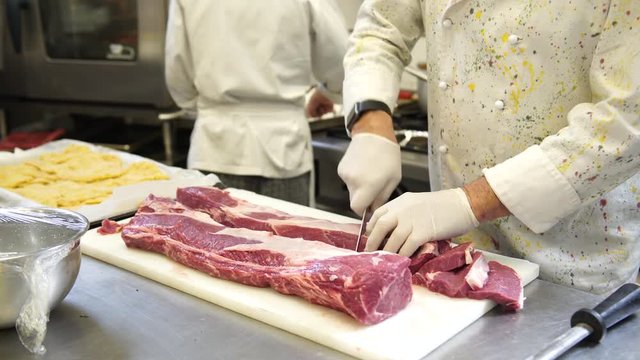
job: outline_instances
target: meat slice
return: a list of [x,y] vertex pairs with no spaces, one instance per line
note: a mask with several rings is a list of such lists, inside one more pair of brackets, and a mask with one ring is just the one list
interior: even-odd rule
[[473,299],[489,299],[494,301],[509,310],[518,310],[522,308],[524,299],[522,281],[516,272],[511,268],[494,261],[487,262],[481,252],[475,252],[469,242],[457,246],[428,261],[417,271],[413,275],[412,280],[414,284],[424,286],[432,291],[452,297],[465,297]]
[[415,272],[424,274],[438,272],[452,271],[472,262],[472,258],[473,246],[471,242],[469,242],[450,248],[440,255],[428,261]]
[[468,292],[468,297],[474,299],[490,299],[510,310],[518,310],[522,309],[524,300],[522,281],[516,272],[511,268],[494,261],[488,261],[489,270],[488,279],[485,285],[480,289]]
[[[294,238],[302,238],[307,240],[320,241],[344,249],[355,249],[360,224],[345,224],[319,219],[289,214],[269,207],[259,205],[231,196],[228,192],[212,187],[187,187],[177,189],[177,201],[192,208],[207,213],[217,222],[229,227],[242,228],[265,231],[269,231],[277,235]],[[366,245],[366,237],[362,238],[358,250],[362,251]]]
[[114,234],[121,231],[123,226],[124,225],[121,225],[115,221],[109,219],[105,219],[101,222],[101,226],[97,231],[98,233],[103,235]]
[[282,237],[268,232],[228,227],[213,220],[209,215],[189,208],[171,199],[155,197],[151,194],[121,233],[127,246],[161,253],[176,261],[216,277],[258,287],[270,287],[281,293],[299,296],[313,303],[323,305],[346,313],[364,324],[376,324],[396,314],[406,306],[412,297],[411,276],[408,258],[384,252],[360,253],[331,246],[321,242]]
[[411,262],[409,267],[412,273],[416,272],[428,261],[442,254],[448,250],[452,247],[450,240],[442,240],[436,241],[428,242],[421,246],[415,254],[411,258]]
[[413,283],[419,285],[425,286],[432,291],[452,297],[467,297],[467,293],[473,288],[482,287],[487,278],[488,267],[485,259],[479,251],[472,255],[472,260],[470,264],[464,265],[457,270],[428,272],[419,272],[413,275]]

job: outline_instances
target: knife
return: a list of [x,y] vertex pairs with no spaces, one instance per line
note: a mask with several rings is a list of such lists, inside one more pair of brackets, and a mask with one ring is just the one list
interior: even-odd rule
[[624,319],[640,310],[640,285],[633,283],[627,283],[622,286],[593,309],[582,309],[575,312],[571,318],[571,328],[551,342],[545,349],[538,353],[527,358],[527,360],[550,360],[555,359],[561,355],[566,351],[586,338],[586,341],[596,342],[600,342],[606,333],[607,329]]
[[366,224],[368,220],[368,216],[370,212],[370,208],[366,208],[364,211],[362,218],[361,224],[356,243],[355,250],[357,253],[361,239],[364,234],[366,230]]

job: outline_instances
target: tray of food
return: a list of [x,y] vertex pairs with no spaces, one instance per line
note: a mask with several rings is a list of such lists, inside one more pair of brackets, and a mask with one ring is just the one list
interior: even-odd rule
[[85,215],[93,223],[97,223],[106,218],[120,217],[134,211],[140,203],[149,193],[174,194],[178,187],[197,185],[214,185],[220,181],[213,175],[205,175],[198,171],[172,167],[144,157],[80,141],[66,139],[52,142],[26,151],[0,152],[0,207],[17,206],[41,206],[70,209]]

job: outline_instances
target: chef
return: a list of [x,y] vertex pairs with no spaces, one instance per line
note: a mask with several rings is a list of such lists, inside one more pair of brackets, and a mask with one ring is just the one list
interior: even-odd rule
[[[425,242],[459,236],[461,241],[473,241],[481,247],[530,260],[540,265],[540,278],[596,293],[608,292],[628,280],[634,281],[640,262],[640,1],[474,1],[364,0],[345,60],[344,107],[352,141],[337,170],[349,189],[352,209],[361,215],[368,206],[375,211],[367,227],[369,238],[366,250],[383,249],[409,256]],[[400,150],[394,137],[390,113],[396,104],[402,68],[410,62],[411,49],[420,36],[427,36],[429,163],[431,193],[408,193],[384,204],[401,178]]]
[[308,102],[307,115],[314,117],[333,110],[333,102],[340,102],[343,76],[342,60],[347,47],[348,33],[342,16],[333,0],[198,1],[194,0],[173,0],[170,5],[166,46],[166,79],[171,96],[181,108],[197,113],[188,156],[187,167],[216,173],[226,185],[251,190],[262,194],[303,204],[309,203],[312,160],[311,135],[304,108],[306,92],[314,82],[318,82]]

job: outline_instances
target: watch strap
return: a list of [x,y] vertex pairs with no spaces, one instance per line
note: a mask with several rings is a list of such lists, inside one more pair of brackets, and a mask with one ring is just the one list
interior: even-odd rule
[[368,111],[379,110],[385,112],[391,116],[392,114],[390,109],[384,102],[376,100],[364,100],[356,103],[350,113],[349,113],[346,127],[350,133],[353,127],[362,116],[362,115]]

